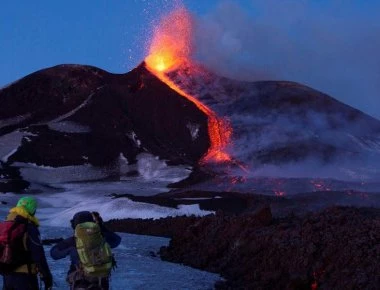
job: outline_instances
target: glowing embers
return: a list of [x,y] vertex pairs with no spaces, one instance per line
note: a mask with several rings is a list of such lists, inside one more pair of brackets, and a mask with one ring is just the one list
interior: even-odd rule
[[[191,46],[192,32],[193,28],[191,16],[187,10],[183,8],[179,8],[166,16],[155,29],[148,56],[145,60],[148,70],[159,78],[163,82],[179,94],[195,104],[200,110],[208,116],[208,131],[210,142],[210,147],[208,151],[202,158],[201,163],[214,162],[222,162],[231,161],[231,158],[225,150],[231,139],[232,129],[228,121],[217,116],[215,112],[202,103],[197,99],[180,88],[168,77],[167,73],[179,68],[184,61],[190,62]],[[193,73],[196,74],[195,70]]]
[[188,59],[191,52],[191,45],[193,24],[190,13],[185,8],[181,7],[162,18],[158,26],[155,27],[152,40],[150,44],[149,54],[145,61],[149,67],[157,71],[162,72],[175,69],[180,64],[183,59]]
[[312,185],[313,189],[313,191],[331,191],[331,185],[329,184],[325,181],[321,179],[312,179],[314,180],[310,180],[310,184]]

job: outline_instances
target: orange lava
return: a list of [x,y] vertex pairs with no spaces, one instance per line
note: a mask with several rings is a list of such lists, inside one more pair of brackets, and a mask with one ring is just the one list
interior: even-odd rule
[[164,17],[154,31],[154,35],[150,47],[149,54],[145,60],[147,69],[165,83],[172,89],[195,104],[198,108],[208,116],[208,132],[210,140],[210,147],[208,151],[202,158],[201,162],[222,162],[231,161],[231,158],[225,150],[231,139],[232,129],[228,121],[217,116],[215,112],[201,102],[196,98],[187,93],[176,85],[166,74],[180,67],[184,60],[190,61],[192,33],[193,25],[191,16],[187,10],[181,7]]
[[187,59],[191,52],[192,28],[193,27],[191,15],[185,8],[181,7],[162,18],[158,26],[155,27],[153,37],[150,45],[149,54],[145,60],[149,67],[158,72],[166,72],[177,68],[181,63],[183,59]]

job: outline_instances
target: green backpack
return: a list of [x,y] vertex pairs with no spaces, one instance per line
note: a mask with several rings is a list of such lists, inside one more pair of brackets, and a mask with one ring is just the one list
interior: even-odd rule
[[103,236],[100,228],[98,224],[93,222],[83,222],[85,223],[78,224],[75,229],[75,236],[76,246],[80,260],[81,264],[83,270],[85,275],[91,277],[105,277],[109,276],[112,268],[114,259],[109,244],[105,240]]

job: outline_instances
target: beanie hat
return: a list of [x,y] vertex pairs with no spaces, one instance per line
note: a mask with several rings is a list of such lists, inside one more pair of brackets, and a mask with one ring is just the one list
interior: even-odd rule
[[37,208],[37,202],[35,198],[26,196],[27,197],[24,197],[20,198],[16,206],[17,207],[23,207],[30,215],[34,216],[35,213]]
[[92,213],[88,211],[80,211],[82,212],[77,212],[73,217],[71,221],[70,220],[72,228],[75,229],[76,226],[81,223],[88,222],[94,222],[94,219]]

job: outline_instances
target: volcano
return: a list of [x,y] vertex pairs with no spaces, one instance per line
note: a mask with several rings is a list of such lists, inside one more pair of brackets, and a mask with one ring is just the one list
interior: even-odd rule
[[[136,157],[143,152],[148,152],[172,165],[181,164],[192,166],[209,166],[205,158],[214,144],[210,132],[210,119],[228,131],[227,137],[218,131],[219,138],[229,138],[223,144],[223,151],[229,157],[221,161],[225,165],[243,164],[251,170],[269,165],[280,166],[299,163],[300,167],[311,159],[353,177],[377,178],[378,166],[376,160],[380,160],[380,122],[375,119],[316,90],[294,82],[276,81],[242,82],[220,77],[191,62],[185,62],[165,75],[178,89],[173,89],[143,63],[127,74],[112,74],[94,67],[75,65],[61,65],[35,72],[0,90],[0,131],[2,175],[7,184],[12,180],[22,180],[16,169],[30,163],[42,167],[63,167],[77,165],[84,165],[110,169],[113,175],[121,176],[118,165],[121,158],[129,164],[136,163]],[[208,109],[204,109],[182,94],[189,94]]]
[[[357,181],[361,184],[379,180],[380,148],[380,121],[373,118],[323,93],[301,84],[285,81],[266,81],[246,82],[229,79],[216,75],[194,60],[194,20],[186,8],[179,7],[163,17],[154,30],[147,57],[138,67],[125,74],[112,74],[95,67],[76,65],[62,65],[38,71],[0,90],[0,156],[1,164],[0,173],[8,190],[11,183],[20,188],[26,185],[25,171],[19,168],[64,168],[72,173],[77,181],[89,179],[88,170],[92,171],[92,179],[111,178],[118,180],[124,176],[137,176],[142,171],[130,165],[138,163],[143,153],[149,153],[167,165],[181,165],[206,171],[208,176],[226,175],[233,180],[226,183],[239,183],[256,176],[332,178]],[[74,167],[82,167],[84,173],[77,173]],[[44,183],[44,178],[34,172],[34,176]],[[322,184],[321,189],[329,189]],[[319,186],[320,182],[312,181]]]

